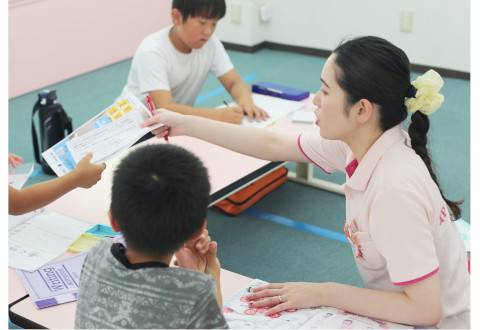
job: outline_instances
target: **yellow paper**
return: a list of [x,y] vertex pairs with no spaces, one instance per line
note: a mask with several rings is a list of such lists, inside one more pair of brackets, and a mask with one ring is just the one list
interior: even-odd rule
[[87,250],[94,246],[100,238],[96,236],[89,233],[83,233],[80,237],[69,246],[68,251],[71,252],[82,252]]

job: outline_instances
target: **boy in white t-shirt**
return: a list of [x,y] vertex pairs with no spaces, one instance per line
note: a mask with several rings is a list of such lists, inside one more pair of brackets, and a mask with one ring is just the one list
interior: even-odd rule
[[[164,108],[184,114],[200,116],[216,120],[241,124],[244,114],[251,119],[263,120],[269,117],[267,113],[254,105],[250,89],[235,70],[220,40],[213,35],[217,23],[225,14],[226,9],[225,0],[173,0],[171,16],[174,24],[146,37],[141,43],[134,56],[126,85],[122,93],[130,92],[144,102],[149,94],[156,108]],[[238,105],[234,107],[211,109],[196,108],[193,105],[210,71],[216,76]]]

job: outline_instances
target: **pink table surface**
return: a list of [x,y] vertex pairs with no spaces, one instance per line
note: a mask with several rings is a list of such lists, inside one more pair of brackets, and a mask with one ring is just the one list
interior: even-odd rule
[[[271,162],[240,154],[195,138],[182,136],[182,137],[170,137],[170,143],[181,146],[193,152],[203,161],[209,172],[212,194],[222,189],[270,163]],[[160,139],[154,138],[126,150],[107,162],[107,168],[102,175],[102,179],[93,187],[89,189],[78,188],[47,206],[49,210],[65,214],[93,224],[98,223],[108,224],[107,212],[109,208],[111,180],[115,168],[123,157],[133,149],[145,144],[158,143],[166,143]],[[69,328],[73,327],[74,310],[77,303],[70,303],[38,311],[28,298],[11,307],[12,312],[25,317],[37,323],[51,327],[60,328],[64,327]],[[222,281],[224,297],[228,297],[237,291],[248,282],[250,278],[222,269]],[[318,131],[318,127],[313,124],[302,124],[292,123],[291,114],[267,129],[286,132],[311,132]],[[9,268],[9,303],[14,301],[26,295],[26,291],[18,277],[15,270]],[[312,96],[303,102],[310,105]]]

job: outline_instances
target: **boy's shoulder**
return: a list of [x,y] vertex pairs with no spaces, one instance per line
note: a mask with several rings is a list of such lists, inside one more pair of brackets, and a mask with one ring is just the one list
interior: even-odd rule
[[171,26],[168,26],[160,30],[150,34],[145,37],[140,44],[137,50],[137,52],[153,51],[164,50],[169,48],[169,43],[168,32]]
[[155,284],[159,284],[166,289],[178,291],[186,290],[196,294],[203,294],[214,289],[214,281],[212,277],[204,273],[182,268],[172,267],[146,267],[133,270],[125,266],[121,261],[116,258],[112,252],[112,246],[122,244],[110,239],[104,239],[91,249],[86,262],[90,263],[90,267],[107,268],[107,267],[112,269],[104,269],[105,273],[112,273],[119,276],[125,281],[130,281],[131,283],[140,282]]

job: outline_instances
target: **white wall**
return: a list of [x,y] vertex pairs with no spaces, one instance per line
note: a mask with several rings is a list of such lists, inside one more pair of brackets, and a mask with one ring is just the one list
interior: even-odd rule
[[[218,26],[217,33],[221,40],[247,46],[252,46],[263,41],[328,50],[332,50],[343,38],[351,36],[374,35],[384,37],[404,50],[412,63],[438,67],[466,72],[470,72],[470,5],[469,0],[340,0],[331,1],[319,0],[227,0],[227,14]],[[400,13],[403,9],[414,11],[412,33],[400,32]],[[260,23],[258,11],[260,4],[266,1],[270,2],[273,10],[273,20],[268,23]],[[242,7],[241,24],[231,23],[231,5],[238,5]]]
[[147,35],[170,23],[171,0],[18,0],[10,1],[9,16],[9,97],[13,97],[131,57],[141,40]]

